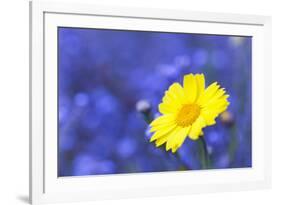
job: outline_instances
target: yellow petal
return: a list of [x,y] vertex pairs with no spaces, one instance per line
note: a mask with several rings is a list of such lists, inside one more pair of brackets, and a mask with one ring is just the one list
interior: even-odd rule
[[220,113],[224,111],[224,109],[228,107],[229,104],[230,103],[224,100],[219,101],[218,99],[217,103],[211,104],[209,105],[205,108],[203,109],[208,109],[214,111],[212,112],[216,112]]
[[219,88],[219,84],[218,86],[217,82],[212,83],[210,86],[209,85],[206,89],[200,96],[197,101],[197,102],[200,106],[204,106],[213,96],[217,91]]
[[169,122],[171,123],[162,124],[155,126],[154,126],[150,128],[150,132],[154,132],[161,129],[166,129],[164,128],[169,127],[173,125],[175,123],[173,122]]
[[217,122],[215,122],[215,118],[219,116],[218,115],[226,110],[229,104],[229,102],[222,102],[217,104],[211,105],[210,105],[206,107],[201,111],[200,115],[205,119],[206,125],[213,125]]
[[172,124],[172,125],[167,126],[160,129],[155,132],[151,138],[150,141],[151,142],[159,138],[173,130],[176,126],[176,124]]
[[168,135],[166,135],[162,137],[158,139],[157,139],[155,143],[156,147],[158,147],[162,145],[167,141]]
[[172,149],[173,154],[175,152],[176,152],[179,147],[181,147],[181,146],[186,138],[190,130],[191,126],[183,128],[182,129],[178,131],[178,133],[173,136],[171,136],[168,140],[166,145],[166,149],[167,151],[171,149]]
[[191,129],[189,133],[189,138],[193,140],[194,140],[198,139],[200,135],[202,132],[202,127],[203,129],[206,125],[205,119],[201,116],[200,115],[197,119],[192,125]]
[[184,90],[186,98],[187,103],[192,103],[196,100],[197,94],[197,82],[194,75],[192,74],[188,74],[190,75],[186,75],[185,74],[183,83],[184,85]]
[[[215,124],[215,118],[222,112],[226,110],[229,104],[228,100],[227,102],[228,95],[225,95],[225,90],[221,88],[222,89],[215,89],[219,87],[214,85],[212,88],[209,86],[210,88],[208,92],[209,93],[204,96],[204,100],[201,99],[201,108],[202,106],[201,114],[202,116],[205,120],[207,125],[211,125]],[[205,102],[203,103],[202,103],[203,101]]]
[[155,143],[157,147],[161,146],[163,144],[168,141],[168,139],[176,133],[177,133],[180,128],[181,130],[181,127],[175,127],[173,130],[165,135],[164,135],[161,137],[157,139]]
[[207,110],[208,110],[214,113],[220,114],[222,112],[228,107],[229,103],[227,100],[227,96],[226,96],[224,97],[223,97],[208,104],[207,106],[203,107],[202,111]]
[[158,107],[159,112],[163,114],[168,114],[178,112],[179,108],[179,106],[174,106],[173,104],[161,103],[160,103]]
[[174,96],[174,100],[175,98],[176,100],[181,102],[181,104],[184,104],[185,102],[185,96],[184,91],[182,87],[179,83],[173,83],[170,87],[168,91],[170,94]]
[[157,139],[155,143],[156,147],[158,147],[162,145],[167,141],[168,137],[168,135],[166,135],[162,137],[158,139]]
[[174,121],[175,117],[175,115],[173,114],[166,114],[164,115],[163,115],[153,120],[150,124],[150,126],[154,127],[153,126],[161,125],[169,123],[172,123]]
[[[168,89],[165,93],[165,94],[162,100],[164,104],[174,108],[174,109],[178,109],[184,104],[186,99],[185,96],[184,91],[182,87],[179,83],[173,83]],[[166,112],[166,110],[163,111]]]
[[230,95],[225,95],[225,90],[223,89],[218,89],[217,91],[211,98],[207,99],[206,100],[206,101],[202,107],[205,107],[211,104],[215,104],[219,101],[217,100],[223,100],[227,101],[227,99],[229,96]]
[[215,119],[217,116],[217,114],[213,112],[212,112],[209,110],[206,110],[202,111],[200,115],[205,119],[205,121],[206,125],[211,126],[209,125],[214,125],[216,123]]

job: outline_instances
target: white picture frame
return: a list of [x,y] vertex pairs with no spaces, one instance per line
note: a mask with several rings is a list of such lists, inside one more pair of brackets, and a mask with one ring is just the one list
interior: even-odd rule
[[[107,7],[78,3],[66,3],[42,1],[30,2],[30,134],[30,200],[32,204],[39,204],[55,202],[66,202],[133,197],[139,197],[227,191],[232,191],[265,188],[270,187],[271,181],[271,18],[263,16],[229,14],[151,9]],[[57,55],[56,51],[57,37],[56,30],[58,26],[64,26],[140,30],[218,34],[233,35],[245,35],[253,37],[252,60],[252,66],[253,112],[252,116],[253,122],[252,128],[253,132],[253,167],[244,169],[215,170],[188,172],[173,172],[151,173],[94,176],[80,177],[57,177],[57,123],[53,123],[57,120]]]

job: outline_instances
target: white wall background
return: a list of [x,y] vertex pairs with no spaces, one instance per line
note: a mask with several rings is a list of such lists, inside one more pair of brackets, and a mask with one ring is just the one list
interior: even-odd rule
[[[0,30],[0,139],[2,140],[0,144],[0,204],[7,205],[27,204],[28,196],[28,83],[28,28],[29,24],[28,17],[28,0],[7,0],[0,3],[0,21],[1,25]],[[272,16],[273,24],[273,132],[273,148],[272,152],[273,160],[273,186],[271,190],[264,190],[229,193],[204,194],[155,198],[132,199],[113,201],[101,201],[93,203],[101,205],[116,204],[130,205],[133,204],[159,204],[163,205],[170,204],[225,204],[231,205],[244,204],[281,204],[281,137],[278,129],[281,115],[279,105],[281,105],[280,99],[281,65],[280,61],[281,57],[281,14],[280,10],[281,6],[278,0],[227,0],[157,0],[105,0],[101,1],[93,0],[91,2],[98,4],[123,6],[195,10],[196,11],[205,11],[268,15]],[[79,204],[92,204],[93,202]]]

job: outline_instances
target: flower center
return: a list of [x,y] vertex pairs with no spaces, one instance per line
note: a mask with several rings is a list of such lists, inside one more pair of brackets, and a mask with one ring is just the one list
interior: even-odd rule
[[200,107],[198,105],[194,104],[186,104],[182,106],[182,107],[179,111],[176,117],[176,121],[177,125],[184,127],[186,127],[190,125],[196,120],[200,113]]

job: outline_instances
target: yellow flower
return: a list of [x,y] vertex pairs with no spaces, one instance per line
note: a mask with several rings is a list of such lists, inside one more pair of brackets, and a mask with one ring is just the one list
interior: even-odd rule
[[229,104],[227,99],[230,95],[226,95],[224,88],[220,88],[217,82],[214,82],[205,89],[205,78],[203,74],[190,74],[184,76],[183,87],[178,83],[173,83],[166,92],[162,100],[163,102],[159,104],[159,111],[162,115],[151,122],[150,126],[151,126],[150,132],[154,132],[153,136],[151,137],[150,142],[155,141],[156,146],[158,147],[166,143],[166,151],[171,149],[174,154],[183,143],[187,136],[194,141],[203,135],[202,129],[207,126],[214,125],[216,117],[221,113],[226,110]]

